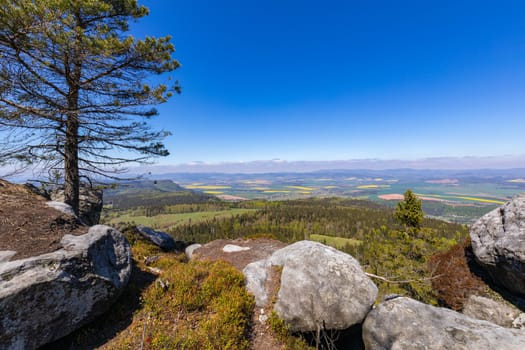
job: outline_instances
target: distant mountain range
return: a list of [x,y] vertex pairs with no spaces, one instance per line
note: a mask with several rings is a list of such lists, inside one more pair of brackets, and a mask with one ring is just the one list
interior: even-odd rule
[[165,174],[170,173],[264,173],[287,172],[306,172],[332,170],[356,170],[360,169],[373,170],[401,169],[436,170],[506,169],[525,168],[525,155],[519,156],[477,157],[445,157],[427,158],[412,160],[393,160],[371,159],[338,160],[318,161],[289,161],[277,159],[241,162],[221,162],[217,163],[201,162],[196,162],[174,165],[159,165],[130,168],[130,172],[139,173]]

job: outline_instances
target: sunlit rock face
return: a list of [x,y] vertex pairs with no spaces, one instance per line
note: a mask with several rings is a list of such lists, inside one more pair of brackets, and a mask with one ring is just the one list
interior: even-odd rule
[[525,348],[525,331],[515,329],[505,328],[486,321],[474,319],[460,313],[448,309],[431,306],[406,297],[398,297],[381,303],[369,313],[363,325],[363,341],[367,350],[393,349],[406,350],[425,349],[430,350],[453,349],[491,350],[495,349],[520,350]]
[[489,274],[495,283],[505,288],[512,293],[524,297],[525,293],[525,193],[515,197],[504,205],[486,214],[473,224],[470,231],[473,251],[478,262]]
[[4,262],[0,262],[0,349],[33,349],[64,336],[72,332],[107,310],[128,283],[132,268],[130,247],[124,236],[119,232],[107,226],[97,225],[90,228],[87,234],[79,236],[65,235],[61,241],[62,248],[54,252],[25,259]]

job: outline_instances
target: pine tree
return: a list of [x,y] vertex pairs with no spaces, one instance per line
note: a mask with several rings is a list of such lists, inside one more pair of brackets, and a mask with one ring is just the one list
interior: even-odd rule
[[395,211],[394,216],[400,223],[413,228],[419,228],[423,220],[424,216],[422,209],[422,204],[420,199],[409,189],[404,193],[404,200],[398,203]]
[[5,141],[0,144],[0,163],[11,163],[38,166],[63,176],[66,202],[78,213],[80,177],[97,175],[115,177],[124,170],[123,165],[130,162],[145,162],[155,156],[167,156],[168,152],[161,141],[169,132],[152,130],[146,121],[158,114],[154,106],[165,101],[180,89],[176,83],[169,86],[151,77],[175,70],[180,65],[172,56],[174,49],[169,37],[137,39],[128,34],[128,23],[146,16],[149,10],[132,0],[0,0],[0,135]]

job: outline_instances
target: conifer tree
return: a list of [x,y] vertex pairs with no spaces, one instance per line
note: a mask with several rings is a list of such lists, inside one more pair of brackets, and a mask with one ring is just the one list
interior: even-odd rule
[[174,49],[169,37],[137,39],[128,34],[129,23],[148,15],[148,9],[131,0],[0,0],[0,136],[5,142],[0,144],[0,163],[16,163],[43,167],[50,172],[62,174],[64,180],[65,200],[78,214],[80,177],[97,175],[115,177],[123,170],[122,166],[129,162],[147,162],[151,157],[169,155],[161,140],[170,133],[162,130],[152,130],[147,121],[158,113],[153,106],[167,101],[173,92],[180,92],[177,84],[166,85],[157,76],[174,70],[180,65],[172,56]]
[[421,200],[408,188],[404,194],[404,200],[399,202],[394,213],[394,216],[400,223],[413,228],[419,228],[423,220],[424,216]]

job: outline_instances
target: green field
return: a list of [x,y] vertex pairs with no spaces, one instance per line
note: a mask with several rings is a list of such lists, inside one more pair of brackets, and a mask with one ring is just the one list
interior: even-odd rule
[[362,243],[362,241],[357,239],[350,238],[336,237],[318,234],[311,234],[309,238],[314,241],[321,242],[321,243],[329,245],[338,249],[342,249],[347,245],[358,245]]
[[132,213],[126,213],[115,218],[109,219],[109,224],[128,223],[141,224],[155,229],[168,230],[178,226],[192,223],[193,224],[213,219],[221,219],[256,211],[255,209],[241,209],[233,208],[228,210],[210,211],[173,214],[161,214],[153,216],[135,215]]

